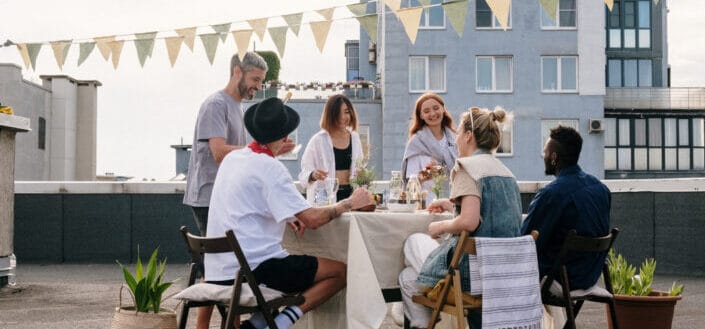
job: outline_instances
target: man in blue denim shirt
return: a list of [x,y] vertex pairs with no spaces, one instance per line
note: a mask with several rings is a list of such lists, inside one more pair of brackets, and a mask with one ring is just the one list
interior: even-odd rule
[[[522,225],[522,234],[528,234],[533,230],[538,230],[540,234],[536,242],[540,276],[546,276],[554,264],[568,231],[575,229],[579,235],[593,237],[603,236],[609,233],[609,218],[611,199],[610,190],[595,177],[582,171],[577,164],[582,145],[582,139],[578,132],[569,127],[559,126],[551,130],[549,139],[544,149],[545,174],[555,175],[556,179],[538,192],[529,206],[528,216]],[[599,279],[606,254],[584,254],[573,257],[568,263],[568,276],[571,289],[586,289],[594,285]]]

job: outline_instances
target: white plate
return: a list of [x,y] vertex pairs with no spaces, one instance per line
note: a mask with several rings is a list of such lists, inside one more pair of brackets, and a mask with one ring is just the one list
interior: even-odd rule
[[387,205],[388,210],[392,212],[399,212],[410,213],[414,212],[417,208],[417,207],[416,203],[410,204],[389,203]]

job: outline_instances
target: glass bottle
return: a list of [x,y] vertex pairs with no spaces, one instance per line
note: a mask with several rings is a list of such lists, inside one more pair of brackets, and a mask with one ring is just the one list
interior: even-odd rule
[[391,177],[389,185],[389,197],[388,195],[389,202],[398,202],[401,196],[403,189],[403,183],[401,173],[400,171],[391,171]]
[[10,266],[7,278],[7,282],[8,286],[15,286],[16,284],[16,274],[15,276],[16,270],[16,257],[14,253],[13,253],[9,256],[10,262]]
[[417,203],[417,209],[421,209],[420,199],[421,195],[421,185],[418,179],[417,175],[411,175],[407,184],[407,194],[409,203]]

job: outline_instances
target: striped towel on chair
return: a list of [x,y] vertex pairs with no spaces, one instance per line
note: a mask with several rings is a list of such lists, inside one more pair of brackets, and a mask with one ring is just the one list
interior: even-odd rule
[[506,328],[529,329],[540,329],[543,309],[540,293],[538,266],[534,239],[530,235],[514,238],[475,238],[477,256],[471,255],[469,259],[471,290],[472,295],[482,295],[482,329],[502,329]]

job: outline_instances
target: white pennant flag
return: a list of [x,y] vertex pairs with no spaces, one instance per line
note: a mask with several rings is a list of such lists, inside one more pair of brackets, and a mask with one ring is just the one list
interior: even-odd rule
[[264,41],[263,40],[265,33],[268,20],[268,18],[260,18],[262,19],[247,20],[248,23],[252,28],[257,36],[259,37],[260,41]]
[[50,44],[52,48],[54,56],[58,66],[59,66],[60,70],[63,70],[63,66],[65,62],[71,44],[71,40],[66,40],[62,41],[51,42]]
[[104,37],[94,38],[94,40],[101,54],[106,61],[110,58],[111,51],[109,45],[108,47],[108,43],[113,41],[115,40],[115,36],[107,36],[109,37]]
[[28,51],[27,46],[26,44],[16,44],[17,48],[25,65],[25,69],[30,69],[31,65],[31,61],[30,60]]
[[423,12],[423,7],[415,7],[411,8],[401,9],[397,11],[397,15],[401,22],[412,44],[414,44],[417,35],[420,22],[421,15]]
[[176,29],[175,32],[176,32],[178,36],[183,37],[183,41],[188,47],[191,51],[193,51],[194,43],[196,32],[196,27],[192,27],[190,28]]
[[117,69],[119,62],[122,49],[124,44],[124,43],[123,39],[119,41],[113,41],[106,44],[109,48],[111,52],[112,62],[115,70],[116,69]]
[[316,44],[321,54],[325,45],[328,33],[331,25],[331,21],[322,21],[318,22],[310,22],[309,24],[313,33]]
[[489,7],[496,17],[498,21],[505,31],[507,30],[508,24],[509,13],[511,5],[511,0],[486,0]]
[[332,20],[335,9],[335,7],[330,7],[332,8],[328,8],[315,11],[325,19],[323,20]]
[[179,53],[181,45],[184,41],[184,37],[178,36],[176,37],[171,37],[165,38],[165,42],[168,53],[169,58],[172,68],[175,63]]
[[236,44],[238,53],[238,56],[241,61],[243,60],[248,48],[249,42],[251,38],[253,30],[240,30],[238,31],[233,31],[232,34]]

